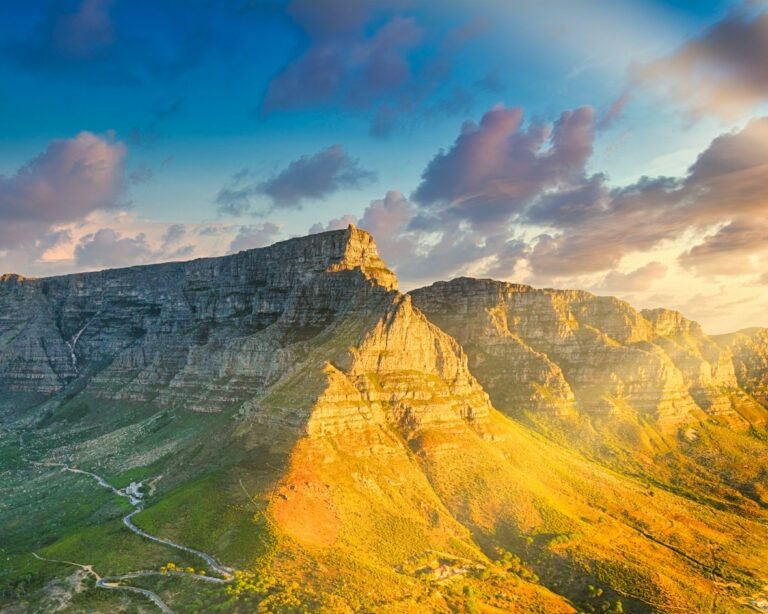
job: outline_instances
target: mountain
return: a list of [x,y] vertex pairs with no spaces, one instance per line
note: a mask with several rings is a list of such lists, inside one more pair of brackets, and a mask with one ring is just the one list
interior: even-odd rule
[[615,469],[656,481],[674,482],[706,492],[716,492],[719,497],[746,510],[767,504],[764,446],[754,443],[765,432],[768,416],[765,389],[768,373],[766,331],[709,338],[698,324],[669,309],[636,311],[627,303],[611,297],[599,297],[583,291],[540,289],[503,282],[462,278],[412,291],[413,302],[434,322],[458,340],[469,354],[471,370],[490,394],[495,408]]
[[713,338],[674,311],[638,312],[617,299],[465,278],[402,294],[368,233],[351,227],[223,257],[40,279],[6,275],[0,279],[0,466],[5,495],[0,511],[0,584],[5,611],[151,611],[162,604],[179,611],[573,612],[738,611],[763,589],[768,551],[766,339],[756,332]]

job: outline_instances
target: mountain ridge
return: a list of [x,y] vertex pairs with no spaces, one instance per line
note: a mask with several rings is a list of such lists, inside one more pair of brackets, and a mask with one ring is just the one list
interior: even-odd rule
[[[768,553],[768,433],[758,396],[765,374],[761,333],[713,339],[676,312],[639,311],[614,298],[464,277],[402,294],[368,233],[351,227],[225,257],[27,281],[4,275],[0,288],[0,472],[15,489],[13,499],[0,512],[0,546],[13,596],[30,610],[50,604],[47,587],[63,570],[29,555],[91,563],[100,573],[111,575],[187,562],[179,555],[122,533],[119,509],[92,493],[93,484],[45,470],[45,462],[81,466],[121,487],[136,482],[152,491],[134,520],[139,529],[209,553],[240,572],[229,588],[207,588],[162,576],[148,587],[188,611],[290,611],[295,608],[330,611],[450,612],[482,607],[489,611],[734,611],[766,582],[761,565]],[[73,611],[132,609],[131,595],[102,595],[96,589],[70,595]]]

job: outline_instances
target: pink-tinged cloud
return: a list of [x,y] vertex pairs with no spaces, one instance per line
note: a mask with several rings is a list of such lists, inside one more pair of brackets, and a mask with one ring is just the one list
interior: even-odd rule
[[556,231],[539,239],[531,254],[532,270],[543,275],[566,275],[595,272],[617,267],[624,255],[649,250],[665,242],[677,239],[687,232],[701,232],[738,218],[743,223],[758,224],[768,216],[768,117],[750,122],[743,130],[717,137],[691,167],[685,178],[642,178],[634,184],[620,188],[609,188],[603,176],[593,176],[579,189],[546,195],[527,212],[528,219],[551,226]]
[[718,275],[741,275],[759,272],[765,268],[765,261],[761,266],[755,259],[768,256],[768,215],[763,220],[745,219],[734,220],[721,228],[714,234],[708,237],[679,256],[679,262],[685,268],[696,274],[705,276]]
[[49,232],[54,225],[79,221],[97,210],[115,209],[125,205],[121,200],[125,183],[124,172],[125,146],[108,136],[99,136],[83,131],[76,138],[51,141],[45,151],[22,167],[12,177],[0,176],[0,246],[8,247],[36,241]]
[[667,266],[657,261],[652,261],[647,264],[627,273],[619,271],[612,271],[608,273],[602,283],[599,285],[599,289],[620,292],[632,292],[645,291],[649,290],[654,283],[666,276],[668,270]]
[[[74,259],[78,268],[87,270],[124,267],[134,265],[189,258],[197,250],[194,244],[179,244],[187,233],[186,227],[180,224],[172,224],[166,227],[162,235],[158,237],[157,228],[146,227],[146,232],[133,230],[134,235],[107,227],[80,236],[74,250]],[[147,231],[156,235],[155,240],[148,236]]]
[[422,174],[422,181],[412,196],[425,213],[443,215],[467,221],[476,226],[494,225],[508,221],[513,214],[519,213],[544,191],[568,186],[581,180],[587,160],[591,157],[594,134],[594,110],[585,107],[563,113],[552,127],[536,123],[523,127],[523,109],[497,107],[485,113],[479,125],[467,121],[451,149],[436,154]]
[[733,11],[701,35],[689,41],[673,53],[652,63],[634,68],[634,78],[639,84],[658,88],[687,107],[693,115],[712,114],[731,119],[739,117],[743,112],[768,99],[768,12],[755,12],[745,4],[738,10]]
[[148,262],[151,258],[153,253],[145,234],[139,234],[134,237],[127,237],[111,228],[104,228],[81,238],[75,249],[75,259],[78,266],[91,269],[123,267]]
[[[728,264],[730,273],[748,272],[762,252],[768,217],[768,117],[752,121],[742,129],[713,139],[683,177],[642,177],[630,185],[611,187],[605,174],[586,174],[592,146],[594,115],[590,108],[564,113],[551,129],[541,124],[523,127],[521,110],[496,107],[487,113],[479,125],[467,124],[451,148],[436,155],[426,168],[414,204],[397,191],[369,204],[358,224],[374,233],[385,258],[407,284],[463,273],[511,278],[524,259],[527,263],[526,270],[542,281],[608,272],[601,285],[613,291],[643,291],[666,274],[666,266],[655,261],[628,273],[617,271],[626,255],[653,251],[686,237],[708,236],[679,260],[685,269],[711,271],[716,258],[733,258],[742,265]],[[523,241],[525,234],[535,238]]]

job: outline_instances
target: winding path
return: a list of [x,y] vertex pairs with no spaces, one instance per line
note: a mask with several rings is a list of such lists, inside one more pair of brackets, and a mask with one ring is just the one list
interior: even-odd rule
[[[191,554],[203,560],[210,568],[222,576],[216,577],[184,572],[169,572],[174,575],[182,575],[210,583],[225,584],[234,580],[234,569],[221,564],[212,556],[206,553],[175,542],[168,539],[154,536],[139,528],[132,522],[132,517],[144,509],[140,489],[141,483],[121,489],[115,487],[97,474],[71,467],[65,463],[38,462],[30,461],[34,465],[41,466],[58,467],[62,470],[91,477],[101,486],[110,490],[118,496],[128,499],[134,509],[123,517],[123,522],[129,530],[144,538]],[[150,590],[123,584],[119,581],[140,577],[168,575],[157,571],[137,571],[109,577],[102,577],[94,571],[92,565],[76,563],[75,562],[45,558],[33,552],[33,556],[41,560],[77,566],[95,578],[97,587],[110,590],[124,590],[140,594],[150,599],[163,613],[172,614],[172,610],[163,601],[158,594]]]

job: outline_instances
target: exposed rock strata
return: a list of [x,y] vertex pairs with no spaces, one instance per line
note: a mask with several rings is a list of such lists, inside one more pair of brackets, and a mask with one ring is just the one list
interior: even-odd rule
[[764,423],[766,412],[742,391],[735,375],[731,352],[703,333],[700,326],[673,311],[660,309],[639,312],[623,301],[609,297],[599,297],[583,291],[541,289],[495,281],[463,278],[437,284],[411,292],[415,303],[428,317],[459,340],[469,353],[471,368],[491,394],[494,404],[510,412],[534,411],[567,414],[572,405],[588,415],[618,413],[628,406],[669,430],[706,416],[738,428]]
[[326,382],[316,407],[283,407],[297,425],[311,417],[309,431],[326,432],[363,424],[373,416],[412,429],[423,423],[480,420],[488,412],[488,397],[468,371],[466,356],[455,341],[426,320],[397,289],[396,276],[382,263],[371,235],[351,227],[346,230],[323,233],[225,257],[31,280],[6,275],[0,284],[0,303],[5,307],[0,325],[0,389],[51,395],[81,380],[91,394],[104,398],[151,402],[208,412],[247,402],[252,410],[259,398],[305,368],[319,370],[326,361]]
[[371,305],[396,287],[396,279],[379,258],[375,244],[369,234],[352,228],[284,242],[224,257],[38,279],[4,276],[0,282],[0,304],[3,308],[0,323],[0,389],[49,394],[63,389],[82,372],[90,376],[89,390],[104,397],[191,404],[195,409],[212,410],[256,393],[299,360],[305,343],[340,315],[351,310],[370,311]]
[[718,342],[732,352],[735,375],[740,385],[768,407],[768,328],[750,328],[735,333],[714,337]]

